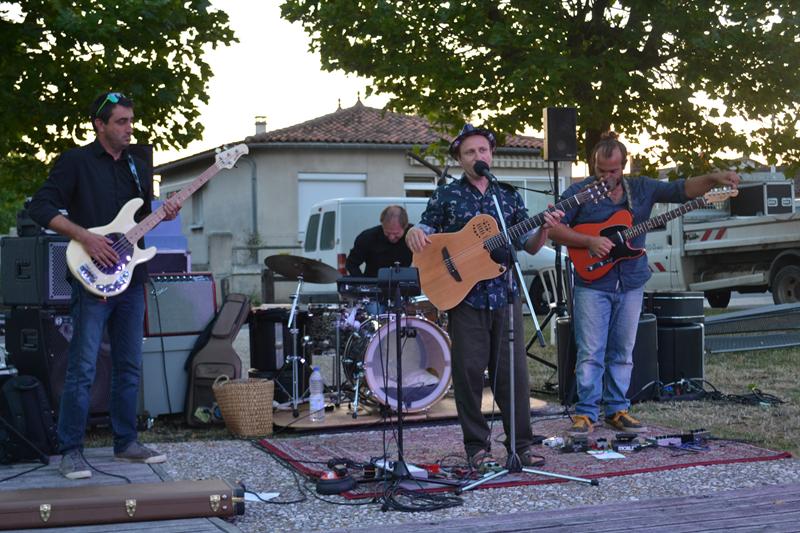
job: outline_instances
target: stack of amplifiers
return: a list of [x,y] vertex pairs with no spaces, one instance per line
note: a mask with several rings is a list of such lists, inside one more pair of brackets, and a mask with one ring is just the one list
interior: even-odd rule
[[656,315],[658,324],[658,350],[659,378],[662,383],[667,385],[682,379],[704,379],[704,296],[702,292],[679,292],[645,292],[643,307],[646,312],[651,312]]
[[152,275],[145,285],[146,301],[145,324],[145,337],[165,335],[183,335],[198,334],[203,331],[216,314],[216,292],[212,274],[208,272],[185,273],[168,273]]
[[1,257],[0,262],[0,276],[2,283],[2,296],[4,305],[43,306],[68,306],[71,296],[71,288],[67,280],[66,250],[69,240],[65,237],[44,234],[30,237],[6,237],[0,240]]

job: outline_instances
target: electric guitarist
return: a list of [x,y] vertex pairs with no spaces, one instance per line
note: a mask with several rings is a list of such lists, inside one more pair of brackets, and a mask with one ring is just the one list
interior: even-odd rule
[[[112,397],[110,403],[110,418],[114,436],[113,445],[116,459],[146,463],[157,463],[167,460],[164,455],[138,442],[136,417],[138,401],[144,312],[144,292],[142,285],[147,275],[142,266],[133,271],[128,289],[120,294],[100,299],[71,277],[72,296],[70,306],[73,324],[73,335],[68,349],[67,366],[58,419],[59,448],[62,455],[59,472],[68,479],[90,478],[91,472],[81,453],[89,408],[90,389],[94,380],[98,350],[104,330],[108,328],[112,362]],[[146,164],[129,152],[133,129],[134,103],[119,92],[107,92],[98,96],[91,105],[89,117],[97,138],[88,145],[68,150],[57,159],[46,181],[33,198],[30,205],[30,215],[37,223],[79,242],[95,261],[104,265],[113,265],[119,258],[109,239],[87,229],[108,224],[128,201],[137,198],[144,200],[141,215],[147,215],[152,197],[152,183],[146,179]],[[175,218],[181,206],[179,200],[169,200],[163,206],[165,219]]]
[[[632,355],[641,309],[644,285],[650,277],[646,253],[637,257],[617,262],[602,276],[590,282],[576,275],[573,296],[573,324],[577,349],[576,379],[578,400],[570,431],[575,434],[587,434],[604,414],[606,423],[618,431],[638,432],[644,429],[642,424],[627,412],[630,405],[627,397],[632,367]],[[583,224],[604,222],[620,211],[630,211],[634,225],[649,219],[653,205],[657,202],[681,203],[704,194],[714,187],[737,187],[740,178],[735,172],[720,172],[687,179],[665,182],[644,177],[622,178],[627,158],[627,148],[611,133],[607,133],[594,148],[590,158],[596,175],[568,188],[562,198],[576,194],[583,186],[597,179],[605,181],[610,191],[608,197],[570,211],[561,219],[561,224],[550,231],[552,239],[571,248],[588,250],[590,257],[604,258],[611,253],[615,242],[603,235],[590,235],[576,231],[571,227]],[[644,248],[645,234],[640,233],[629,241],[631,248]]]
[[[449,328],[452,345],[452,370],[458,416],[470,465],[477,470],[490,459],[490,431],[481,410],[484,371],[488,368],[491,382],[496,383],[495,398],[500,408],[506,435],[515,434],[510,431],[511,402],[509,396],[508,312],[510,307],[514,309],[514,348],[515,388],[514,408],[516,424],[516,449],[523,464],[529,467],[544,461],[532,452],[528,376],[519,293],[519,288],[515,288],[512,307],[508,306],[507,283],[500,264],[494,264],[495,276],[476,283],[461,302],[449,310]],[[480,162],[489,168],[496,143],[494,134],[490,131],[467,124],[451,144],[450,152],[464,170],[463,178],[436,188],[419,223],[406,233],[406,243],[415,254],[432,245],[428,235],[440,232],[457,232],[478,214],[497,216],[491,192],[496,193],[506,223],[509,227],[528,218],[522,199],[512,187],[490,182],[487,176],[476,172],[475,165]],[[544,225],[515,239],[515,247],[534,254],[546,241],[549,226],[557,224],[562,212],[546,213]]]

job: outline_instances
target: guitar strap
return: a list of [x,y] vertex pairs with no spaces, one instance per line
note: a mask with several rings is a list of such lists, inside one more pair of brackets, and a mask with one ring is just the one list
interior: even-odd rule
[[132,157],[130,153],[127,154],[127,159],[130,169],[135,181],[140,197],[144,197],[144,196],[139,176],[135,165]]

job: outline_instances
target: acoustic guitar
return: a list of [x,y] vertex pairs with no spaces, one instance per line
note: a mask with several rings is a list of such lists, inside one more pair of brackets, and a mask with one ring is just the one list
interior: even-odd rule
[[603,277],[617,262],[639,257],[645,253],[645,249],[631,247],[629,241],[633,238],[655,228],[663,226],[669,221],[696,209],[705,207],[738,195],[738,189],[722,189],[711,191],[661,215],[656,216],[636,225],[632,225],[632,216],[629,210],[620,210],[601,223],[589,223],[577,225],[571,229],[582,234],[592,236],[605,236],[615,245],[607,256],[597,257],[590,255],[589,249],[568,247],[568,254],[573,264],[575,272],[586,281],[593,281]]
[[[112,247],[120,257],[113,266],[104,266],[92,258],[79,241],[71,240],[67,247],[66,254],[67,264],[72,275],[90,292],[101,297],[108,297],[120,294],[129,286],[135,265],[151,260],[156,253],[156,247],[141,248],[136,244],[143,236],[158,225],[166,215],[163,206],[153,212],[136,225],[134,218],[135,213],[143,204],[143,198],[134,198],[127,202],[120,210],[112,222],[107,225],[88,229],[94,233],[105,236],[113,242]],[[238,159],[249,152],[247,145],[240,144],[216,155],[215,163],[176,194],[182,203],[221,170],[232,168]]]
[[[494,261],[491,256],[491,252],[506,245],[506,235],[500,232],[496,219],[489,214],[475,215],[459,232],[433,234],[428,237],[431,243],[419,252],[413,254],[413,265],[419,269],[421,290],[439,310],[448,310],[459,304],[473,287],[480,281],[497,277],[505,272],[506,267]],[[567,211],[587,202],[596,201],[608,193],[605,182],[597,182],[585,188],[575,195],[559,202],[553,207],[508,228],[508,235],[512,240],[544,224],[544,214],[549,211],[558,210]]]

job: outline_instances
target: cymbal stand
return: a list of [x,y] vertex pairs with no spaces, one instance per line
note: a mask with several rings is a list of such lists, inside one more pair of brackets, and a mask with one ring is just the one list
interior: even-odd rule
[[[514,281],[512,273],[510,269],[506,271],[508,296],[508,331],[509,403],[510,435],[507,436],[509,444],[509,451],[505,467],[499,471],[472,482],[458,489],[456,495],[472,489],[510,473],[518,473],[523,472],[595,485],[599,484],[598,480],[562,475],[522,466],[521,460],[516,450],[515,389],[514,319],[513,285]],[[518,277],[518,282],[522,292],[526,294],[524,281],[514,247],[494,189],[492,187],[492,196],[505,239],[505,245],[508,250],[508,258],[516,267],[515,271]],[[528,297],[528,304],[534,317],[535,313]],[[495,180],[491,180],[493,185]],[[540,335],[541,331],[537,330]]]
[[298,334],[299,332],[297,325],[297,307],[303,284],[303,275],[297,276],[298,284],[295,293],[291,296],[292,302],[288,325],[292,338],[294,353],[287,358],[292,364],[292,414],[296,419],[299,415],[299,410],[298,406],[301,396],[299,392],[299,373],[298,364],[305,361],[299,354]]

